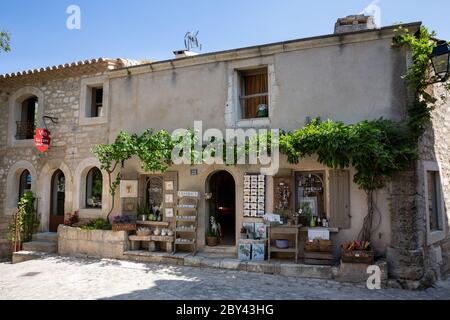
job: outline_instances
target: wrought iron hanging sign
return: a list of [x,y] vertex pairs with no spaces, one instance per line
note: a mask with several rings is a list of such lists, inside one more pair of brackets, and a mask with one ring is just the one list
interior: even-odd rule
[[36,133],[34,137],[34,143],[37,149],[42,153],[46,152],[48,149],[50,145],[51,141],[50,135],[50,131],[44,128],[36,128]]

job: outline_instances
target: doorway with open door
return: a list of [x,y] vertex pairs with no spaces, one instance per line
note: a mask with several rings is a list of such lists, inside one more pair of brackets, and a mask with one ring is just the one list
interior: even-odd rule
[[209,202],[209,206],[207,220],[208,226],[210,217],[213,216],[220,225],[222,235],[220,245],[229,246],[234,246],[236,243],[236,224],[235,185],[235,181],[233,177],[229,172],[223,170],[214,173],[210,176],[207,185],[207,189],[211,196]]
[[51,232],[57,232],[58,226],[64,223],[65,207],[65,178],[64,174],[61,170],[57,170],[52,176],[51,185],[50,209],[49,230]]

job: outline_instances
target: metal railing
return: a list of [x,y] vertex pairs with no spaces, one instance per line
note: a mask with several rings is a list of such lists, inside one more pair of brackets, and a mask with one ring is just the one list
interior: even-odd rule
[[33,139],[35,131],[35,126],[34,122],[28,121],[17,121],[16,124],[17,125],[16,130],[16,134],[15,136],[17,140]]

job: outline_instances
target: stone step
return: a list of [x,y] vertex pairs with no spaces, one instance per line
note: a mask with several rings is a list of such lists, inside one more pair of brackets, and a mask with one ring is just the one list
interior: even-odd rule
[[236,254],[236,247],[234,246],[216,246],[212,247],[208,246],[205,246],[202,250],[201,252],[208,253],[221,254],[225,254],[227,255],[232,254]]
[[33,241],[45,241],[57,243],[58,238],[58,234],[57,233],[49,232],[45,232],[47,233],[42,233],[34,234],[33,237]]
[[237,257],[236,253],[221,253],[209,252],[201,251],[203,252],[198,252],[197,255],[201,257],[215,259],[236,259]]
[[34,251],[50,253],[56,253],[57,251],[57,243],[53,242],[45,241],[33,241],[31,242],[23,243],[23,247],[22,247],[24,251]]
[[48,254],[44,252],[28,251],[17,251],[19,252],[14,252],[12,256],[12,263],[14,264],[24,262],[26,261],[40,259],[48,255]]

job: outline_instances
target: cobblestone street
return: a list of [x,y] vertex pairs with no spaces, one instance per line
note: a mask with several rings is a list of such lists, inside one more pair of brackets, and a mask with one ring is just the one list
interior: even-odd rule
[[347,284],[326,280],[300,279],[252,273],[180,266],[173,266],[122,261],[69,258],[61,257],[48,257],[41,260],[33,260],[18,264],[0,263],[0,299],[67,299],[71,300],[96,299],[166,299],[174,300],[181,299],[245,299],[379,299],[450,299],[450,281],[442,282],[434,288],[416,292],[394,289],[386,289],[371,291],[362,286]]

